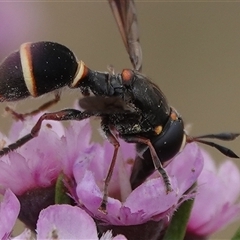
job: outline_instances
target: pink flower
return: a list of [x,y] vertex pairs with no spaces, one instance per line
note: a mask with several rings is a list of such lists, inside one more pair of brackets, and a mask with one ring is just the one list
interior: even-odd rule
[[[88,120],[79,122],[72,122],[68,128],[65,130],[60,122],[52,121],[44,121],[38,137],[33,139],[15,151],[1,157],[0,166],[0,192],[4,193],[5,189],[10,188],[17,196],[21,203],[21,209],[19,217],[28,227],[34,230],[36,226],[36,222],[40,211],[50,205],[54,204],[55,200],[55,186],[58,175],[63,172],[71,181],[73,173],[72,171],[75,161],[80,159],[84,152],[89,152],[94,146],[90,143],[91,133],[91,129]],[[36,122],[39,116],[37,116],[22,122],[15,122],[12,127],[9,136],[8,140],[5,136],[1,137],[7,144],[12,143],[29,132]]]
[[[85,161],[79,161],[74,167],[74,174],[77,184],[77,193],[79,204],[87,210],[94,218],[98,220],[99,225],[99,229],[109,229],[105,226],[116,226],[134,226],[139,225],[138,231],[140,236],[144,236],[141,230],[144,230],[144,224],[148,225],[148,233],[151,232],[149,223],[153,221],[167,221],[172,214],[177,208],[184,194],[192,185],[196,180],[202,169],[203,165],[203,159],[199,149],[196,144],[188,144],[182,153],[175,157],[171,163],[166,168],[171,180],[174,191],[167,194],[162,178],[156,173],[157,177],[149,179],[131,192],[129,179],[130,171],[129,160],[133,158],[134,146],[125,143],[121,141],[120,144],[122,147],[114,171],[112,179],[110,183],[107,210],[107,214],[98,211],[102,198],[102,194],[103,180],[105,177],[111,161],[113,149],[109,143],[105,143],[104,147],[97,150],[96,153],[86,157]],[[126,233],[122,228],[123,234],[130,239],[132,230],[128,229]],[[157,228],[155,222],[153,227]]]
[[189,221],[188,226],[188,233],[197,236],[208,236],[217,231],[221,229],[232,222],[240,218],[240,203],[236,203],[236,202],[240,195],[240,173],[236,165],[232,161],[228,160],[220,165],[219,169],[217,169],[211,157],[207,153],[203,151],[204,161],[204,168],[198,179],[198,189],[196,197]]
[[[20,239],[50,239],[86,239],[99,240],[96,225],[92,218],[83,210],[78,207],[62,204],[64,205],[54,205],[47,208],[41,211],[38,219],[36,232],[37,232],[36,238],[29,229],[25,229],[19,236],[11,239],[15,240]],[[4,196],[4,198],[0,206],[0,238],[3,240],[11,240],[10,235],[16,220],[19,212],[20,206],[19,202],[14,194],[9,190],[7,190]],[[100,240],[127,240],[123,235],[119,235],[115,237],[112,237],[112,233],[109,231],[104,233]]]
[[[51,206],[41,211],[37,225],[37,239],[86,239],[99,240],[96,225],[92,218],[83,210],[78,207],[74,206],[66,205],[57,205]],[[108,239],[121,240],[127,240],[124,236],[120,235],[113,238],[111,233],[107,231],[101,239],[101,240]]]
[[11,190],[7,189],[5,193],[2,201],[0,204],[0,239],[5,240],[9,239],[9,237],[11,233],[16,220],[20,210],[20,204],[18,200]]

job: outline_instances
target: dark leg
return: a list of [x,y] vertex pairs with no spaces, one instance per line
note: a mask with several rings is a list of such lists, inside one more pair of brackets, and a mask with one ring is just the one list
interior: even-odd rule
[[114,152],[110,166],[106,177],[104,181],[103,197],[99,210],[100,211],[106,214],[107,213],[106,209],[108,194],[108,186],[111,179],[114,168],[116,162],[118,150],[120,145],[117,139],[112,133],[106,120],[104,119],[101,124],[101,126],[106,136],[110,142],[114,147]]
[[42,115],[32,129],[30,133],[21,138],[14,143],[0,150],[0,157],[20,147],[30,140],[37,136],[41,128],[41,125],[44,120],[64,121],[67,120],[77,120],[79,121],[90,117],[94,115],[98,115],[98,113],[96,112],[89,112],[85,111],[83,112],[73,109],[66,109],[57,112],[51,113],[46,113]]
[[164,183],[166,188],[166,192],[168,193],[172,191],[173,191],[169,178],[166,171],[165,170],[162,165],[160,159],[159,159],[155,150],[150,140],[139,136],[138,136],[125,135],[121,137],[127,142],[132,143],[139,143],[146,144],[149,148],[152,159],[154,166],[155,169],[160,173],[163,178]]
[[38,114],[38,113],[43,111],[47,109],[53,105],[60,101],[60,95],[61,94],[57,93],[55,94],[55,98],[47,102],[42,105],[37,109],[36,109],[31,112],[22,114],[20,113],[15,112],[14,110],[7,106],[7,107],[4,109],[12,115],[14,119],[23,121],[27,116],[32,116]]

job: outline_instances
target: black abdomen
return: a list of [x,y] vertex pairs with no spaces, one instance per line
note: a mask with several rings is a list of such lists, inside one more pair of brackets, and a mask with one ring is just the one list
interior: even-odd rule
[[75,56],[68,48],[60,44],[51,42],[37,42],[35,43],[28,43],[22,44],[19,51],[13,53],[6,58],[0,66],[0,101],[13,101],[22,99],[31,96],[36,97],[71,84],[78,68],[78,64]]
[[37,91],[37,95],[41,95],[47,92],[50,92],[56,89],[62,88],[62,87],[67,85],[72,82],[73,79],[77,70],[78,65],[75,57],[73,53],[66,47],[57,43],[47,42],[39,42],[37,43],[32,43],[30,49],[32,56],[33,74],[35,78],[36,87]]
[[0,102],[7,101],[13,101],[28,97],[29,96],[29,92],[26,86],[23,76],[22,72],[22,68],[20,60],[20,55],[19,51],[15,52],[8,56],[0,66]]

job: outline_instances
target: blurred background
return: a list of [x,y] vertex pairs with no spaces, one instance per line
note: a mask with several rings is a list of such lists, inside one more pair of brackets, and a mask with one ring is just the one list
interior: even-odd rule
[[[136,1],[140,31],[141,42],[143,50],[143,72],[158,84],[168,98],[170,104],[180,112],[186,123],[191,125],[191,134],[195,135],[225,131],[240,132],[240,13],[240,3],[206,2],[172,2]],[[56,41],[67,46],[92,69],[103,71],[107,71],[107,65],[111,64],[115,67],[116,71],[120,71],[124,68],[132,68],[108,4],[106,1],[82,2],[65,1],[61,2],[53,1],[49,2],[30,1],[32,2],[0,2],[0,62],[10,53],[19,48],[21,43],[31,41]],[[50,95],[33,101],[25,100],[17,103],[16,109],[20,112],[25,112],[30,109],[34,109],[42,103],[54,97]],[[51,111],[71,106],[74,100],[82,95],[77,91],[67,91],[62,95],[62,100],[58,105],[51,108]],[[226,229],[214,235],[213,239],[229,239],[238,224],[233,224]],[[0,130],[7,135],[12,120],[10,116],[1,116],[0,121]],[[240,156],[240,139],[226,144]],[[224,156],[219,153],[208,148],[218,163],[224,160]],[[0,113],[4,115],[4,107],[8,104],[0,103]],[[240,167],[239,160],[234,160]]]

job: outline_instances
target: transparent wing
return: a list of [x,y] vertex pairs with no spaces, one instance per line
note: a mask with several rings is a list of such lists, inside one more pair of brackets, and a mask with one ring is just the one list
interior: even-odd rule
[[141,71],[142,67],[142,51],[139,38],[138,24],[137,19],[136,8],[133,0],[109,0],[109,3],[114,16],[116,21],[121,35],[125,46],[130,58],[132,64],[134,69],[138,71]]

